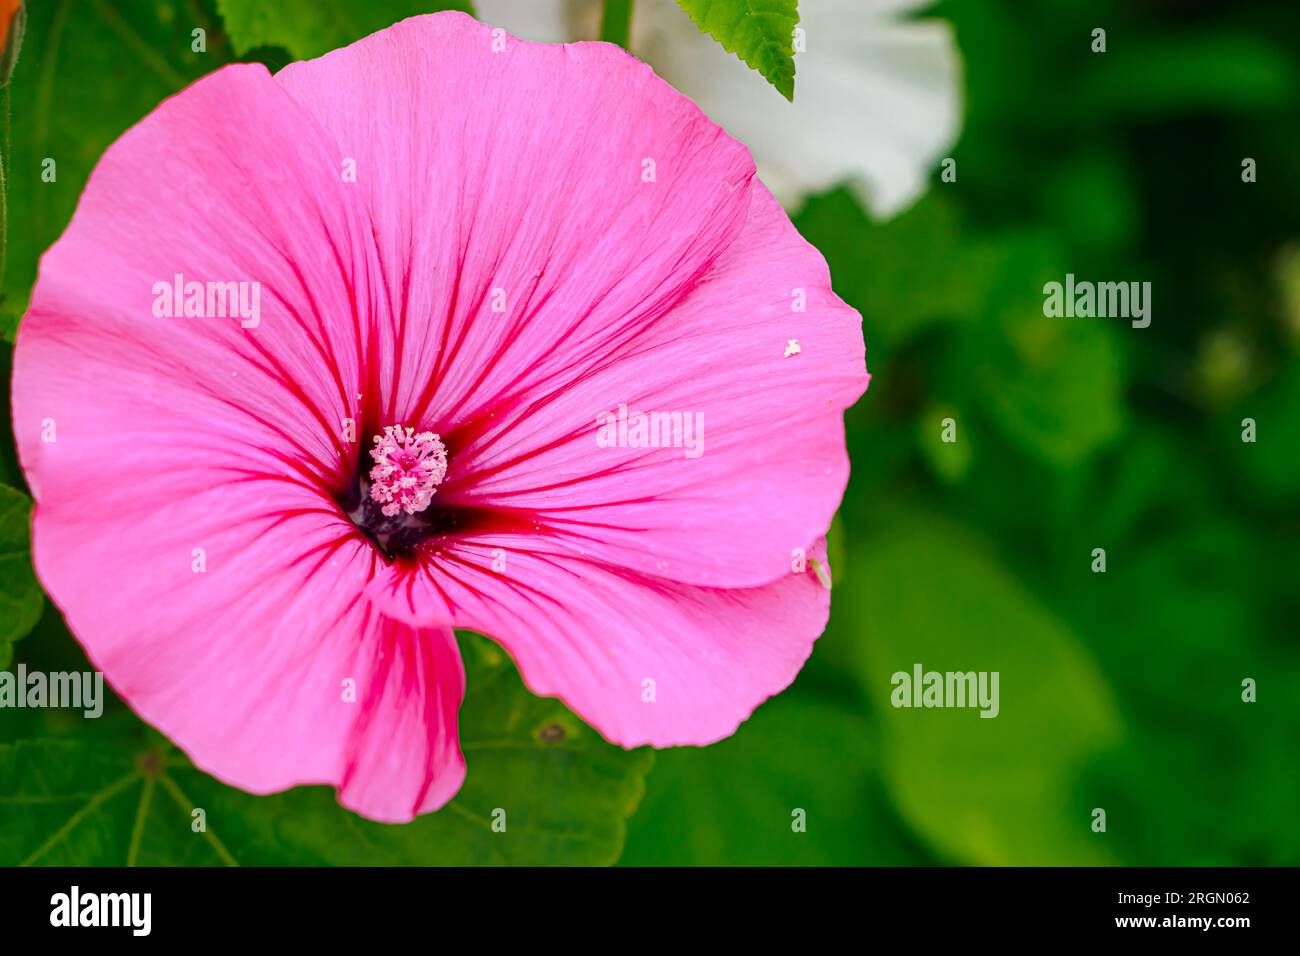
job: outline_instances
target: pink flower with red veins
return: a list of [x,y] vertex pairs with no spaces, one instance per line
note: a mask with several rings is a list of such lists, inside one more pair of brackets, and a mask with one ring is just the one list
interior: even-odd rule
[[817,550],[848,481],[842,414],[868,384],[859,316],[831,293],[827,268],[758,180],[749,153],[641,63],[610,44],[541,45],[518,41],[458,13],[413,18],[343,49],[270,75],[261,65],[227,65],[161,105],[108,150],[92,175],[69,228],[46,255],[16,346],[12,405],[22,462],[35,499],[34,554],[39,576],[93,662],[128,704],[220,780],[259,794],[310,782],[334,784],[343,805],[374,820],[404,821],[444,805],[465,777],[456,726],[465,683],[453,628],[475,629],[502,643],[534,693],[557,696],[610,740],[626,747],[707,744],[731,734],[759,703],[792,682],[827,621],[830,592],[799,561]]

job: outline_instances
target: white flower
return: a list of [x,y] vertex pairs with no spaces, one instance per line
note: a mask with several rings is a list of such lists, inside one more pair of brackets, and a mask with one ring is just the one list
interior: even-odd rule
[[[930,171],[956,141],[961,117],[961,66],[950,25],[940,20],[909,20],[904,16],[927,4],[929,0],[802,0],[799,19],[806,50],[796,53],[795,102],[791,104],[739,60],[698,30],[674,0],[637,0],[631,34],[632,49],[754,152],[762,180],[786,206],[795,206],[803,195],[849,181],[878,219],[896,215],[924,192]],[[598,33],[601,4],[592,0],[477,0],[478,15],[525,38],[552,42],[593,38]]]

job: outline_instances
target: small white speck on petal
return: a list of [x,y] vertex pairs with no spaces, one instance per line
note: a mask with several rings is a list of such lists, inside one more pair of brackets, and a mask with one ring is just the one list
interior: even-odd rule
[[784,357],[788,358],[801,352],[801,348],[797,339],[789,339],[784,352]]

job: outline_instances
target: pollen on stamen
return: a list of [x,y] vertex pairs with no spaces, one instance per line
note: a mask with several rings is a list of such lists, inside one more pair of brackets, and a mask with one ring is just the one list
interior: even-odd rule
[[391,517],[401,513],[414,514],[427,509],[437,488],[445,476],[447,465],[446,450],[438,435],[431,432],[416,433],[413,428],[390,425],[373,438],[375,447],[369,451],[376,464],[369,472],[371,498],[380,504],[383,515]]

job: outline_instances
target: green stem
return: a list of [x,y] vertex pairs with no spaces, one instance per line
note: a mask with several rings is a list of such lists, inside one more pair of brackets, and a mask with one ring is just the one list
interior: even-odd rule
[[601,26],[601,40],[617,44],[625,49],[629,49],[629,44],[633,5],[634,0],[605,0]]

